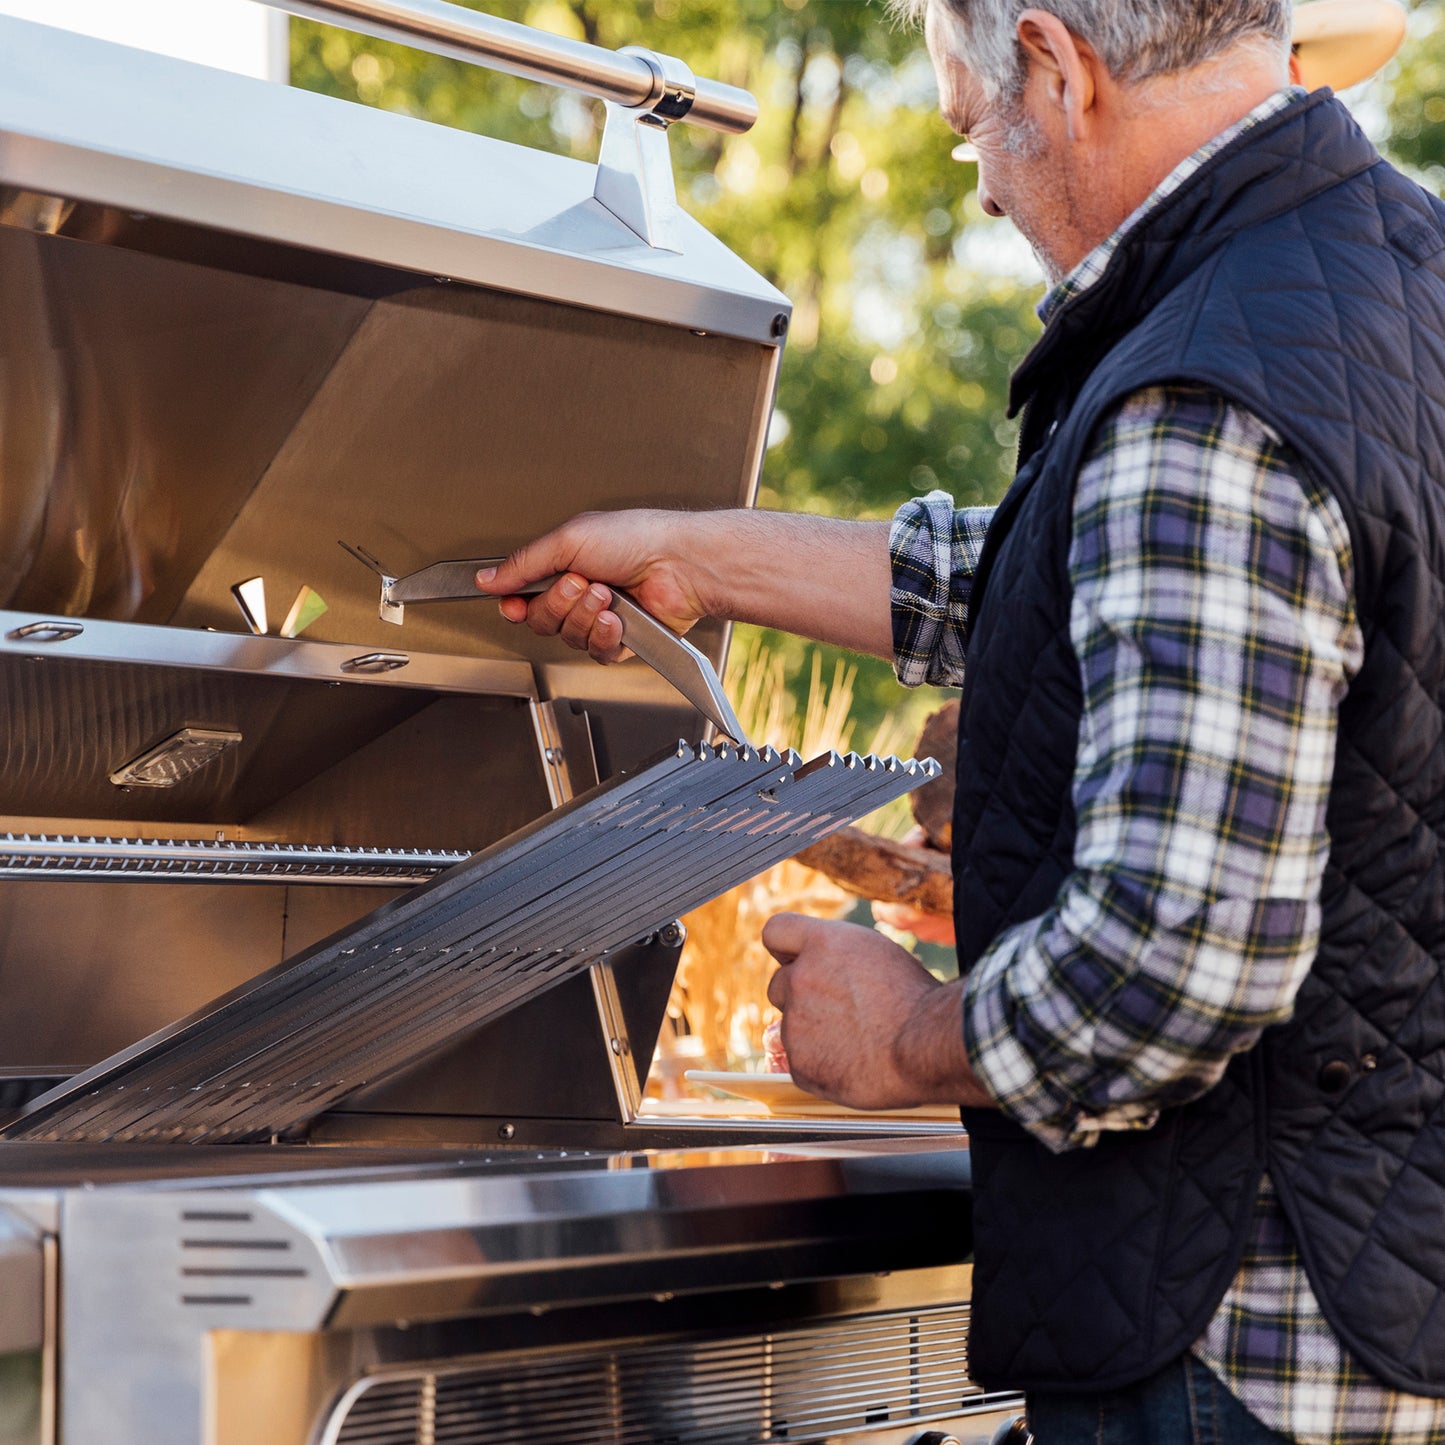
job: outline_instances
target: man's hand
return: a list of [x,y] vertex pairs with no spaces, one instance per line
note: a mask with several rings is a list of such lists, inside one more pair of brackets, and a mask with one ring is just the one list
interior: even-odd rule
[[[697,568],[688,565],[690,515],[651,509],[610,513],[585,513],[512,553],[499,568],[477,574],[478,589],[502,597],[501,611],[511,622],[525,622],[538,635],[558,635],[572,647],[588,651],[599,662],[613,662],[629,655],[622,646],[622,624],[612,610],[609,583],[630,590],[641,606],[680,634],[713,609],[701,593]],[[530,599],[508,594],[554,572],[562,574],[550,589]]]
[[[680,633],[705,616],[769,626],[881,657],[892,657],[888,523],[848,522],[810,516],[750,511],[680,512],[655,509],[583,514],[515,552],[497,569],[477,575],[478,590],[500,597],[502,614],[542,635],[556,636],[604,663],[624,658],[621,622],[610,608],[612,586],[628,589],[643,608]],[[527,600],[516,589],[554,574],[562,574],[546,592]]]
[[769,983],[768,999],[782,1011],[783,1042],[794,1078],[803,1088],[850,1107],[873,1110],[942,1102],[992,1107],[992,1101],[969,1067],[962,1040],[962,984],[940,985],[907,951],[868,928],[779,913],[763,929],[762,941],[781,965]]

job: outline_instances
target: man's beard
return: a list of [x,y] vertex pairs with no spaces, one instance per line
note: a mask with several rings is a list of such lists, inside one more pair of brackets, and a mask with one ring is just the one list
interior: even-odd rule
[[[1004,112],[1005,139],[1001,148],[1011,161],[1027,163],[1038,161],[1045,151],[1046,145],[1042,130],[1037,121],[1025,111],[1022,105],[1014,101]],[[1051,287],[1058,284],[1067,273],[1064,267],[1055,259],[1048,241],[1032,224],[1029,215],[1030,208],[1026,204],[1020,208],[1006,207],[1009,217],[1031,247]]]

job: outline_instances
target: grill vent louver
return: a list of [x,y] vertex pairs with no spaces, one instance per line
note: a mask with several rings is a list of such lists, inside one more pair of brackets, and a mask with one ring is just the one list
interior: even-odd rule
[[635,1342],[612,1348],[515,1356],[481,1364],[389,1373],[360,1381],[337,1403],[316,1445],[496,1445],[566,1445],[583,1438],[604,1445],[751,1445],[755,1442],[814,1442],[871,1429],[899,1428],[990,1410],[1006,1397],[991,1397],[969,1377],[966,1343],[969,1310],[961,1306],[883,1314],[791,1330],[717,1338]]
[[350,1093],[396,1070],[462,1031],[495,1017],[833,831],[938,775],[937,763],[828,753],[804,765],[794,753],[683,744],[634,773],[619,776],[174,1025],[38,1098],[3,1137],[78,1141],[223,1142],[266,1138],[303,1123]]

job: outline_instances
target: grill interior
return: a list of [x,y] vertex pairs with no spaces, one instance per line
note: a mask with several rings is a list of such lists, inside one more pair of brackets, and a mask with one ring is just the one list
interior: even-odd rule
[[358,1382],[337,1402],[317,1445],[544,1445],[585,1439],[607,1445],[735,1445],[763,1441],[816,1442],[842,1434],[919,1423],[989,1410],[996,1402],[968,1374],[966,1305],[886,1313],[819,1326],[697,1339],[633,1342],[593,1350],[495,1357],[482,1364],[376,1375]]
[[797,754],[679,744],[671,754],[607,784],[337,934],[215,1004],[37,1100],[30,1113],[5,1131],[9,1138],[216,1142],[264,1138],[304,1122],[367,1083],[394,1071],[462,1031],[502,1014],[831,831],[936,775],[937,764],[829,753],[803,766]]

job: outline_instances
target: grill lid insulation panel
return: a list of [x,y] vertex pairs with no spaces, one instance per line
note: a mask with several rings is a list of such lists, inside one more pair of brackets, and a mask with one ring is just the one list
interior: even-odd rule
[[263,1139],[301,1124],[348,1095],[417,1059],[451,1037],[495,1017],[939,774],[936,762],[829,753],[804,764],[796,753],[679,743],[673,751],[584,795],[179,1022],[39,1097],[3,1137],[78,1141],[221,1142]]

